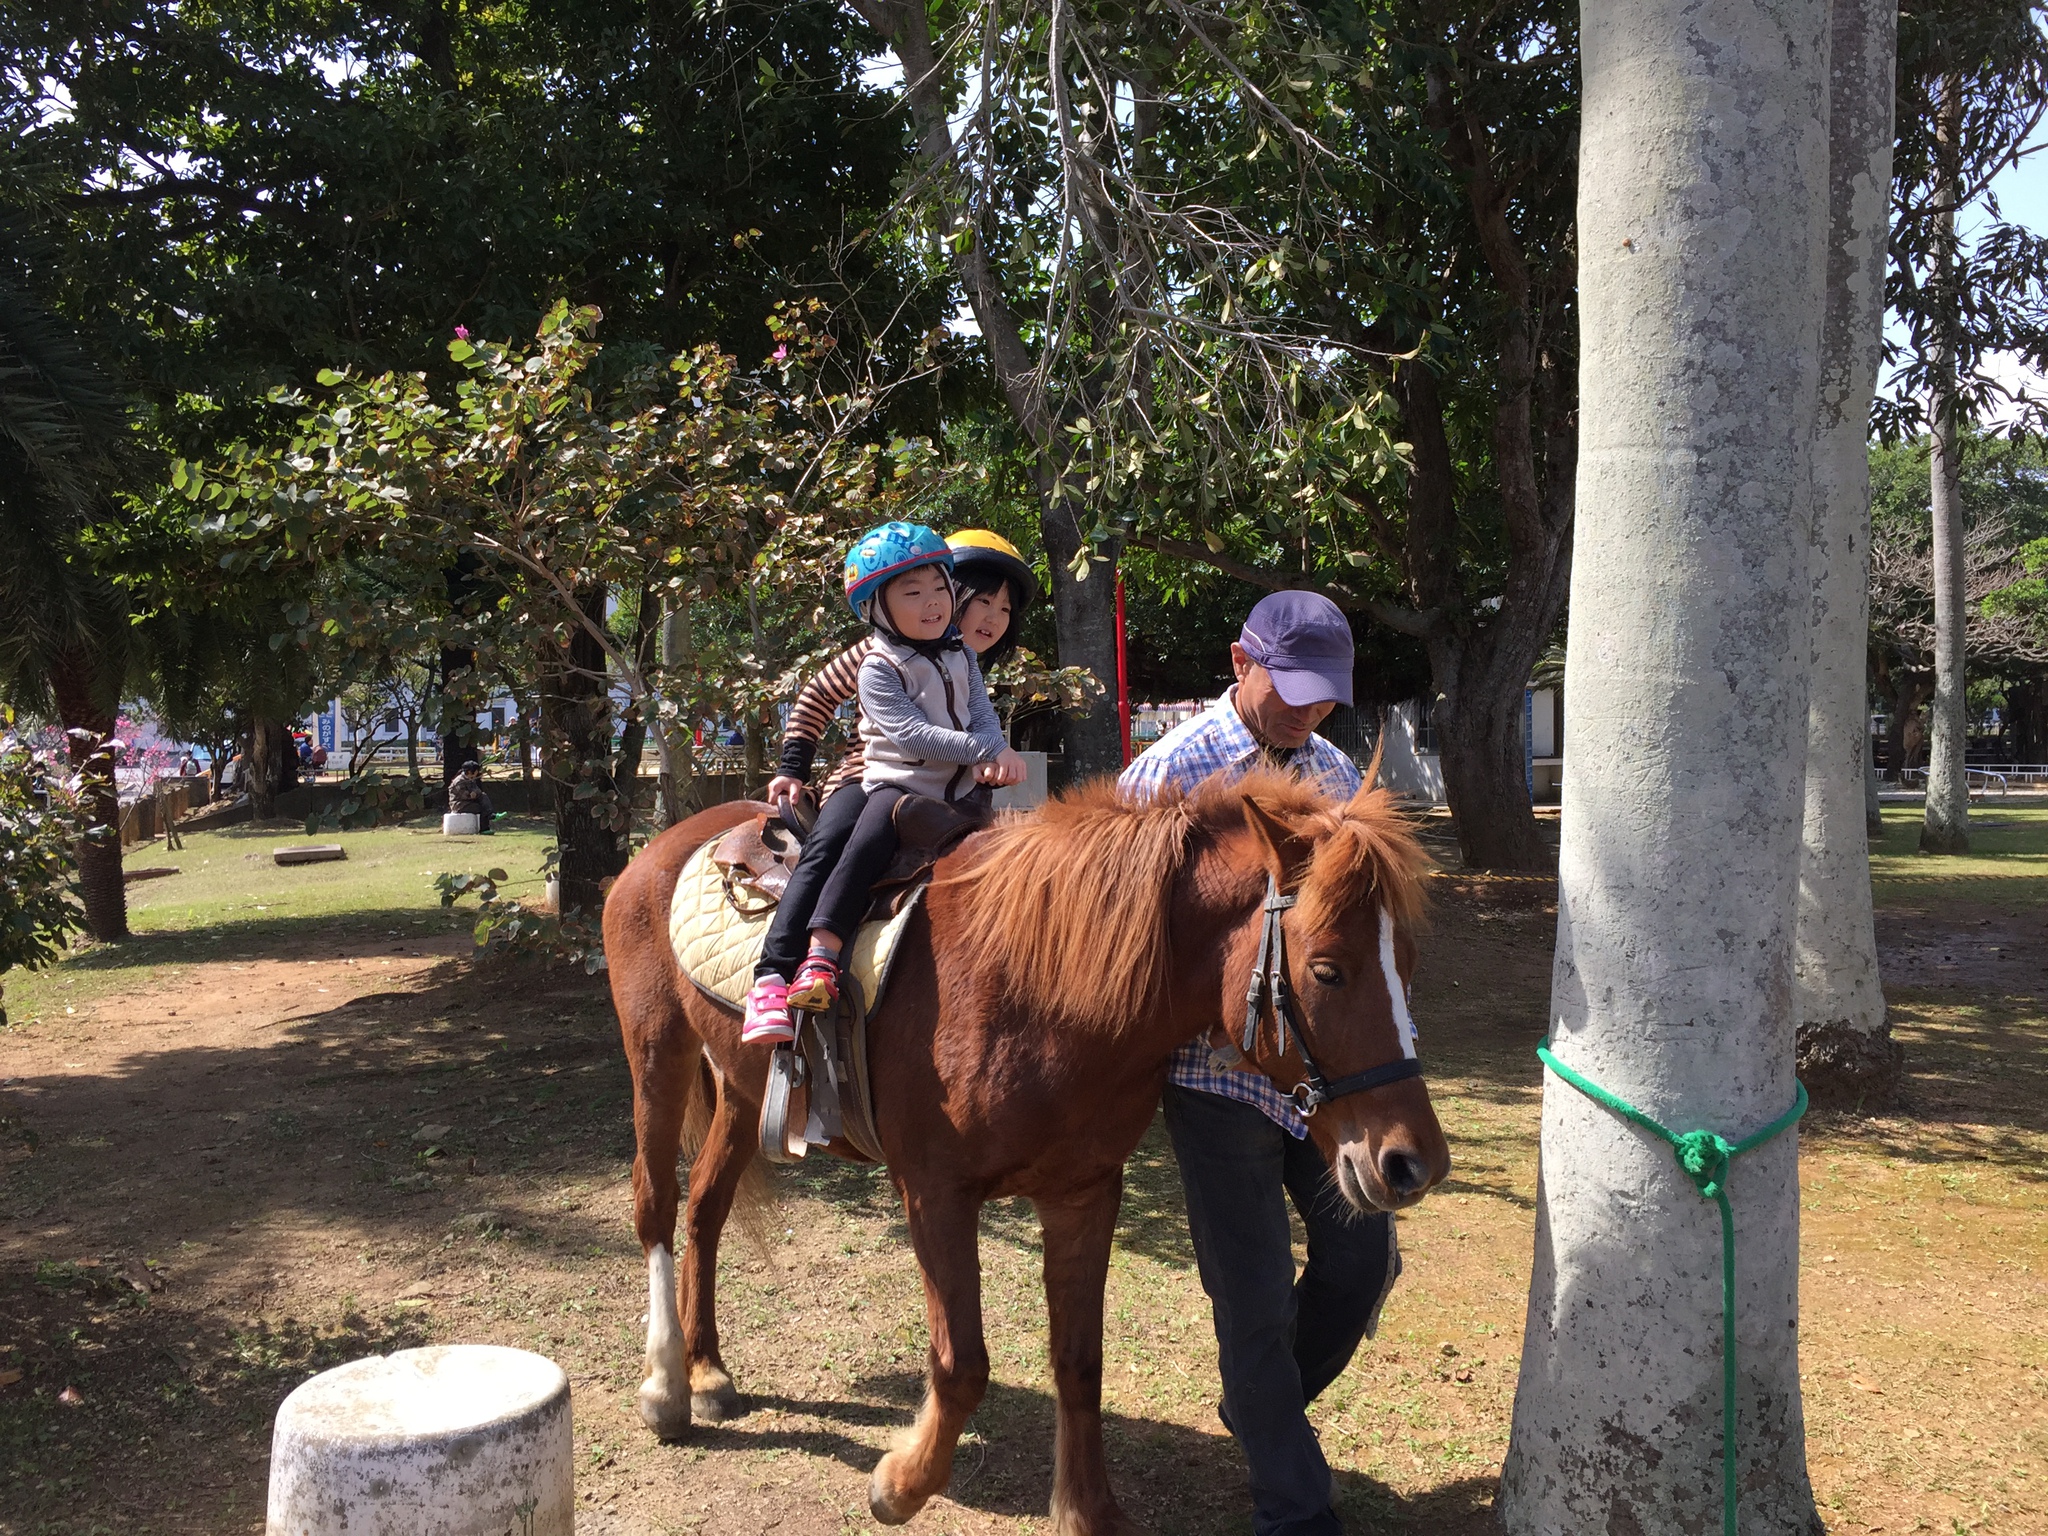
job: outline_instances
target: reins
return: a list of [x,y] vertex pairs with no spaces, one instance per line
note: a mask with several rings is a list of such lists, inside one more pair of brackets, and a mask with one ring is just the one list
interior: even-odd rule
[[1305,1080],[1285,1092],[1303,1118],[1311,1117],[1323,1103],[1351,1094],[1421,1076],[1420,1058],[1409,1056],[1328,1082],[1316,1063],[1295,1010],[1286,977],[1284,931],[1281,914],[1297,904],[1298,895],[1280,893],[1276,879],[1269,873],[1260,943],[1247,993],[1242,1055],[1253,1061],[1257,1030],[1266,1003],[1270,998],[1279,1054],[1286,1055],[1291,1037],[1305,1067]]

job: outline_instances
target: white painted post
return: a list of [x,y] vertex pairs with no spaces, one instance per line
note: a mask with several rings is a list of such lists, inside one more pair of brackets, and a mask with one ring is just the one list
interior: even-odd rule
[[266,1536],[548,1536],[574,1536],[572,1412],[568,1379],[556,1364],[539,1355],[506,1347],[470,1345],[416,1349],[359,1360],[318,1375],[288,1395],[275,1418]]

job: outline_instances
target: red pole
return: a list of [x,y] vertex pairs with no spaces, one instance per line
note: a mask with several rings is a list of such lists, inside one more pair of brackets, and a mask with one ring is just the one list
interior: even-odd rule
[[1131,707],[1128,682],[1125,615],[1124,584],[1120,571],[1117,576],[1115,590],[1116,628],[1117,692],[1121,732],[1122,764],[1128,766],[1132,759],[1131,742]]

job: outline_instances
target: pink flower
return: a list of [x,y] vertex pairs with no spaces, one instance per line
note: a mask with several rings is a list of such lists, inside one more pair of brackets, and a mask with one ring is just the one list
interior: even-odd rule
[[773,359],[778,362],[786,360],[788,353],[787,344],[778,346],[772,355]]
[[455,327],[454,333],[457,338],[464,341],[469,340],[469,332],[466,326],[459,325]]

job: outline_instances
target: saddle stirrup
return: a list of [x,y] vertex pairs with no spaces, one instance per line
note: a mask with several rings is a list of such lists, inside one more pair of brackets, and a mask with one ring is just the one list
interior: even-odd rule
[[803,1133],[808,1114],[807,1063],[795,1043],[776,1046],[771,1054],[763,1098],[759,1130],[761,1154],[771,1162],[788,1165],[801,1159],[809,1149]]

